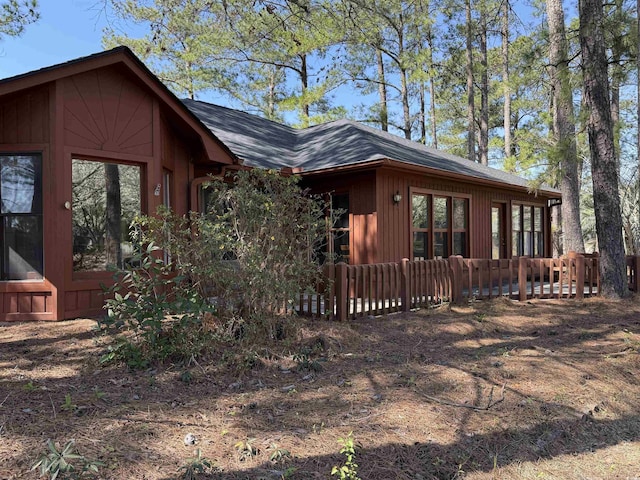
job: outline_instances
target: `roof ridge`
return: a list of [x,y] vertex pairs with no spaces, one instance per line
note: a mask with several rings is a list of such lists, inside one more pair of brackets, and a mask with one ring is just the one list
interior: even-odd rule
[[130,55],[139,61],[137,57],[129,47],[122,45],[115,46],[116,47],[80,57],[74,58],[69,60],[35,69],[5,78],[0,79],[0,84],[11,82],[21,78],[31,76],[38,73],[54,70],[65,66],[83,62],[92,59],[115,54],[119,52],[123,52]]

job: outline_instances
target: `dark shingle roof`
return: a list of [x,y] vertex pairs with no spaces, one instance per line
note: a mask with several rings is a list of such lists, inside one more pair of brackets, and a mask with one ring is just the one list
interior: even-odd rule
[[[299,167],[308,172],[386,159],[426,167],[445,172],[527,188],[527,180],[512,174],[433,149],[412,141],[348,120],[340,120],[302,129],[296,129],[253,115],[208,103],[192,100],[183,100],[186,106],[237,156],[244,160],[245,165],[264,168]],[[542,188],[547,191],[558,192],[554,189]]]

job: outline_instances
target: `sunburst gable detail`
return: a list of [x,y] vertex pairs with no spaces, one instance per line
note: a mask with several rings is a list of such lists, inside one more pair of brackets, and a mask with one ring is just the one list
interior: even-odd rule
[[67,145],[97,150],[148,156],[153,156],[153,104],[151,96],[136,84],[113,68],[102,68],[67,78],[63,81],[64,103],[64,121],[65,141]]

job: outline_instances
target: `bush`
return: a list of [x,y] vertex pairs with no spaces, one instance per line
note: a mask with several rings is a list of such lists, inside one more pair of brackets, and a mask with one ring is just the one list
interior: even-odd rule
[[[113,298],[107,302],[109,326],[130,328],[144,352],[141,359],[163,359],[178,355],[189,358],[203,345],[196,339],[204,333],[202,322],[207,317],[216,319],[214,331],[234,340],[246,337],[280,340],[286,337],[290,328],[277,314],[291,313],[298,295],[316,287],[320,273],[316,257],[325,236],[324,206],[318,200],[305,196],[298,186],[296,177],[284,177],[273,171],[253,170],[237,172],[232,178],[221,179],[213,178],[206,187],[207,211],[203,214],[193,212],[187,217],[177,215],[165,208],[159,209],[156,216],[141,216],[133,222],[135,243],[147,246],[133,262],[136,267],[119,273],[118,281],[111,291]],[[141,362],[128,347],[121,349],[125,357],[137,363]],[[111,357],[117,357],[117,352],[110,352]]]

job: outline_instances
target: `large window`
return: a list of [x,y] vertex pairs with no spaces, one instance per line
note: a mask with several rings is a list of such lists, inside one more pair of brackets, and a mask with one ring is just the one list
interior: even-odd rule
[[544,255],[543,207],[528,205],[512,204],[512,252],[513,256],[518,256],[525,255],[533,257],[543,257]]
[[139,166],[100,162],[73,158],[72,165],[73,234],[73,259],[74,271],[103,271],[109,268],[125,266],[134,254],[134,249],[129,234],[129,227],[133,219],[141,210],[141,170]]
[[42,161],[40,155],[32,154],[28,155],[0,155],[0,198],[1,202],[0,217],[0,236],[2,241],[1,280],[41,279],[43,275],[43,238],[42,215]]
[[411,197],[412,229],[412,237],[413,259],[418,260],[432,258],[446,258],[452,255],[468,256],[468,208],[469,202],[468,198],[464,198],[433,193],[426,193],[414,192]]

